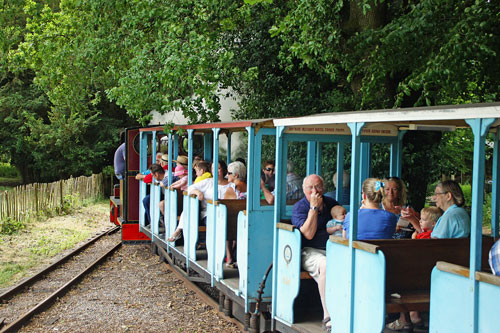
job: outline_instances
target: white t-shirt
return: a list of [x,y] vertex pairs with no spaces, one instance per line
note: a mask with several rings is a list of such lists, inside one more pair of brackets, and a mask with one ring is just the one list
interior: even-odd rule
[[[194,190],[197,190],[203,193],[204,197],[204,200],[213,200],[213,178],[209,178],[203,180],[188,187],[188,195],[191,195]],[[223,199],[227,190],[231,185],[231,183],[224,185],[218,185],[218,199]],[[206,201],[201,201],[200,212],[201,218],[204,218],[206,215]]]

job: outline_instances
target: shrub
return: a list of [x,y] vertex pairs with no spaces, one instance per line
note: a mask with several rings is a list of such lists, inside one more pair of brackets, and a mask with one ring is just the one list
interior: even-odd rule
[[25,226],[24,222],[17,221],[10,217],[9,217],[2,219],[0,222],[0,232],[1,234],[10,235],[14,234],[16,232],[25,228]]
[[20,174],[16,167],[11,166],[9,163],[0,163],[0,177],[9,178],[16,178],[20,177]]

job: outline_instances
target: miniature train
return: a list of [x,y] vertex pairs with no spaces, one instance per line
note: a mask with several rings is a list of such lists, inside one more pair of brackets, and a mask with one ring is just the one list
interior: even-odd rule
[[[470,238],[456,239],[358,241],[355,234],[350,234],[349,240],[331,237],[326,245],[327,269],[326,304],[332,315],[332,332],[380,332],[384,330],[387,313],[430,310],[429,330],[435,332],[494,332],[500,327],[495,311],[500,305],[500,278],[488,273],[487,252],[499,234],[499,184],[500,103],[405,109],[328,113],[294,118],[254,120],[192,125],[176,125],[168,134],[159,126],[126,129],[126,152],[127,175],[111,198],[111,222],[121,225],[123,242],[146,241],[166,253],[168,260],[190,280],[208,283],[219,290],[221,309],[242,322],[252,332],[273,331],[322,332],[322,311],[316,283],[301,270],[301,232],[289,223],[294,202],[286,199],[287,160],[294,151],[290,147],[297,143],[305,148],[305,176],[314,173],[321,175],[328,167],[343,175],[346,148],[350,148],[350,203],[343,205],[355,215],[360,203],[359,189],[363,180],[371,176],[371,145],[384,145],[390,150],[387,174],[400,177],[404,133],[413,130],[453,130],[457,128],[471,128],[475,138]],[[199,217],[200,204],[198,199],[178,190],[165,189],[165,215],[161,217],[158,206],[162,189],[156,184],[147,185],[134,177],[140,172],[145,174],[157,151],[168,149],[168,179],[172,181],[174,160],[178,155],[188,155],[188,184],[193,182],[193,159],[196,151],[206,161],[218,161],[223,151],[227,162],[234,160],[231,151],[231,135],[246,132],[247,198],[243,200],[217,198],[217,189],[207,205],[206,225],[201,225]],[[490,131],[494,135],[491,236],[482,236],[482,207],[485,170],[484,149],[486,137]],[[267,151],[263,152],[263,141],[274,142],[275,177],[274,204],[269,204],[261,196],[261,170]],[[224,267],[227,240],[236,241],[237,269]],[[336,151],[335,165],[322,165],[322,149],[332,143]],[[184,216],[183,237],[175,242],[166,241],[177,227],[181,212]],[[149,193],[151,221],[147,223],[142,202]],[[420,261],[419,274],[415,274],[410,263]],[[221,135],[226,137],[227,147],[221,147]],[[343,195],[340,189],[335,196],[340,203]],[[342,181],[340,176],[337,188],[342,189]],[[401,262],[401,254],[409,260]],[[395,292],[400,298],[391,297]]]

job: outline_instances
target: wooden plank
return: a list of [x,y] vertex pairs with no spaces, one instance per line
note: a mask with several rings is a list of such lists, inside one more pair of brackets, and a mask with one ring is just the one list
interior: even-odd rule
[[436,264],[437,269],[446,272],[458,275],[469,278],[469,269],[466,267],[442,261],[438,261]]
[[296,227],[294,225],[287,223],[279,222],[281,223],[277,223],[277,228],[293,232]]
[[500,286],[500,276],[497,276],[490,273],[480,272],[476,272],[475,276],[476,280],[487,283],[492,284],[498,286]]
[[[358,249],[372,253],[377,253],[379,246],[372,244],[360,241],[353,241],[353,247],[357,249]],[[348,244],[348,240],[345,240],[347,243]]]

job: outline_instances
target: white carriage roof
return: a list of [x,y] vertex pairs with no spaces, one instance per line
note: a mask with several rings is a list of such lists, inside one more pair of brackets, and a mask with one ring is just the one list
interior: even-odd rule
[[358,111],[327,113],[316,114],[308,116],[288,118],[282,118],[273,120],[275,126],[298,126],[326,124],[343,124],[359,122],[392,124],[398,126],[426,125],[439,126],[445,126],[468,127],[465,119],[486,118],[495,118],[497,120],[492,127],[496,127],[500,126],[500,103],[485,103],[483,104],[471,104],[444,106],[422,107],[398,109],[390,109],[367,111]]

